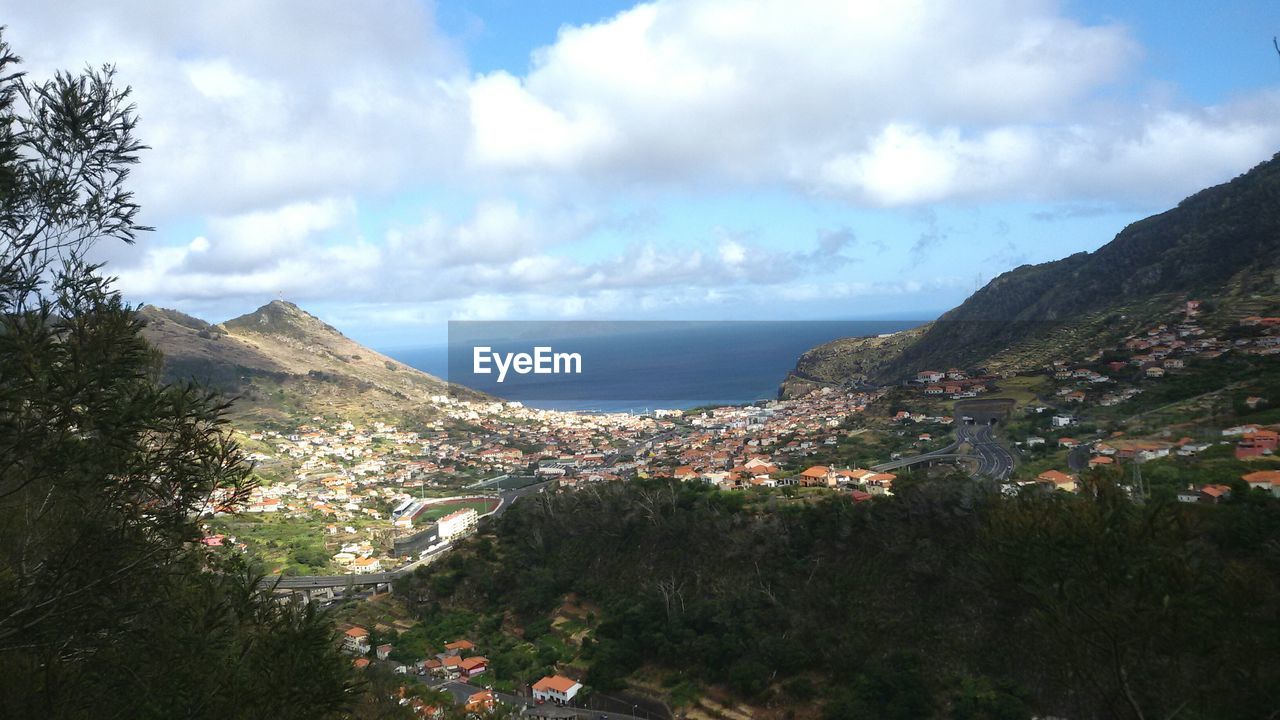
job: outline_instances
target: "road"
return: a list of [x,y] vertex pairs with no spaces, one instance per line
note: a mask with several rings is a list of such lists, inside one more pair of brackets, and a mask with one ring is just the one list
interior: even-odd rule
[[976,419],[971,422],[962,422],[957,428],[956,434],[960,441],[969,445],[978,459],[978,466],[975,474],[1003,482],[1010,478],[1015,464],[1014,456],[995,436],[993,424]]
[[[983,415],[974,415],[972,420],[963,420],[955,430],[956,439],[946,446],[930,452],[877,465],[870,468],[878,472],[885,472],[927,462],[967,460],[976,464],[972,475],[991,478],[999,482],[1007,481],[1011,475],[1015,462],[1013,455],[995,436],[994,430],[996,418]],[[956,453],[966,443],[973,451],[968,456]]]
[[628,456],[634,457],[639,450],[649,444],[653,443],[662,442],[678,434],[677,430],[667,430],[650,437],[636,442],[623,449],[608,454],[605,459],[604,465],[611,468],[621,457]]
[[269,576],[263,579],[263,584],[268,586],[275,584],[276,589],[299,589],[344,588],[348,586],[365,586],[387,583],[402,575],[409,573],[421,566],[429,563],[451,548],[452,544],[446,544],[427,555],[421,557],[409,564],[395,570],[357,575],[352,574],[317,576]]
[[[263,586],[274,586],[278,589],[301,589],[344,588],[348,586],[368,586],[390,582],[399,577],[433,561],[442,554],[452,548],[452,544],[446,544],[408,564],[395,570],[358,575],[352,574],[318,576],[269,576],[263,579]],[[501,493],[499,506],[488,516],[498,518],[519,498],[539,492],[555,481],[551,480],[522,488]]]
[[873,466],[869,469],[879,472],[884,472],[923,463],[944,460],[953,460],[957,458],[956,452],[962,442],[958,439],[941,448],[917,455],[899,459]]
[[491,517],[498,518],[508,510],[516,500],[526,496],[541,492],[557,480],[552,479],[517,489],[505,491],[500,494],[500,501],[499,506],[492,512]]
[[[447,691],[454,697],[455,703],[460,705],[465,704],[470,696],[487,688],[459,681],[428,681],[427,684],[434,688]],[[524,699],[508,694],[494,691],[495,696],[500,702],[521,708],[525,703]]]

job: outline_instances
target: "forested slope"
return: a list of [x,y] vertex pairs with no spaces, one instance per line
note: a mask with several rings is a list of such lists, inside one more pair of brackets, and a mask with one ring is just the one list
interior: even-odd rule
[[432,597],[423,612],[462,607],[537,622],[571,592],[602,607],[602,620],[585,646],[591,687],[614,689],[640,668],[665,668],[670,682],[716,685],[760,707],[824,706],[827,717],[1091,717],[1168,717],[1180,708],[1186,718],[1262,716],[1280,702],[1280,669],[1257,660],[1279,654],[1280,506],[1242,491],[1238,502],[1219,509],[1168,504],[1135,505],[1103,480],[1096,498],[1056,494],[1004,501],[960,481],[903,485],[897,497],[859,505],[837,496],[811,504],[748,503],[744,496],[676,483],[639,482],[529,499],[504,516],[492,548],[414,580]]

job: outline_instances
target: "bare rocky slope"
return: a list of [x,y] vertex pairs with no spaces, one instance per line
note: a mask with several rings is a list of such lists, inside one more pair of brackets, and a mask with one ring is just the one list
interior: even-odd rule
[[[361,345],[292,303],[277,300],[245,315],[215,325],[173,310],[144,305],[139,313],[148,321],[143,334],[163,355],[162,377],[168,381],[193,380],[238,398],[231,411],[236,419],[262,422],[311,415],[397,421],[408,418],[432,418],[437,412],[432,397],[450,393],[449,384]],[[478,398],[483,396],[454,387],[455,395]]]

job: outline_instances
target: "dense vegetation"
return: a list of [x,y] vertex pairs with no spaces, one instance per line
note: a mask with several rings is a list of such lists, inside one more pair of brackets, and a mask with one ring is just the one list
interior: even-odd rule
[[1038,494],[1003,500],[962,479],[908,483],[892,498],[856,505],[843,497],[776,507],[749,507],[743,496],[675,482],[639,482],[529,498],[509,511],[496,531],[496,547],[435,569],[421,584],[429,614],[452,614],[465,607],[508,612],[522,624],[537,625],[570,592],[601,607],[601,621],[585,647],[591,686],[613,689],[642,666],[669,672],[668,684],[716,684],[758,704],[822,704],[828,718],[1028,718],[1034,713],[1073,717],[1260,718],[1280,706],[1280,669],[1264,659],[1280,656],[1280,503],[1242,491],[1229,505],[1205,507],[1163,503],[1133,504],[1106,475],[1096,475],[1084,496]]
[[0,40],[0,718],[333,718],[358,701],[377,702],[358,695],[348,662],[338,654],[331,622],[306,609],[276,603],[241,562],[203,552],[194,518],[218,492],[230,503],[244,498],[251,485],[248,465],[225,428],[225,402],[198,387],[157,383],[158,356],[140,334],[143,322],[84,257],[94,241],[132,242],[140,227],[126,178],[142,147],[133,137],[135,114],[109,68],[32,83],[14,71],[17,59]]

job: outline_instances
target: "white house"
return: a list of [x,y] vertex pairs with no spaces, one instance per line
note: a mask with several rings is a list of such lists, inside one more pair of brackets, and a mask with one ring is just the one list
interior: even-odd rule
[[355,626],[346,631],[343,640],[343,646],[345,651],[361,655],[367,654],[370,649],[368,631],[359,626]]
[[564,676],[556,675],[544,677],[532,686],[532,690],[535,700],[545,702],[553,702],[559,704],[565,704],[571,701],[583,687],[580,683]]

